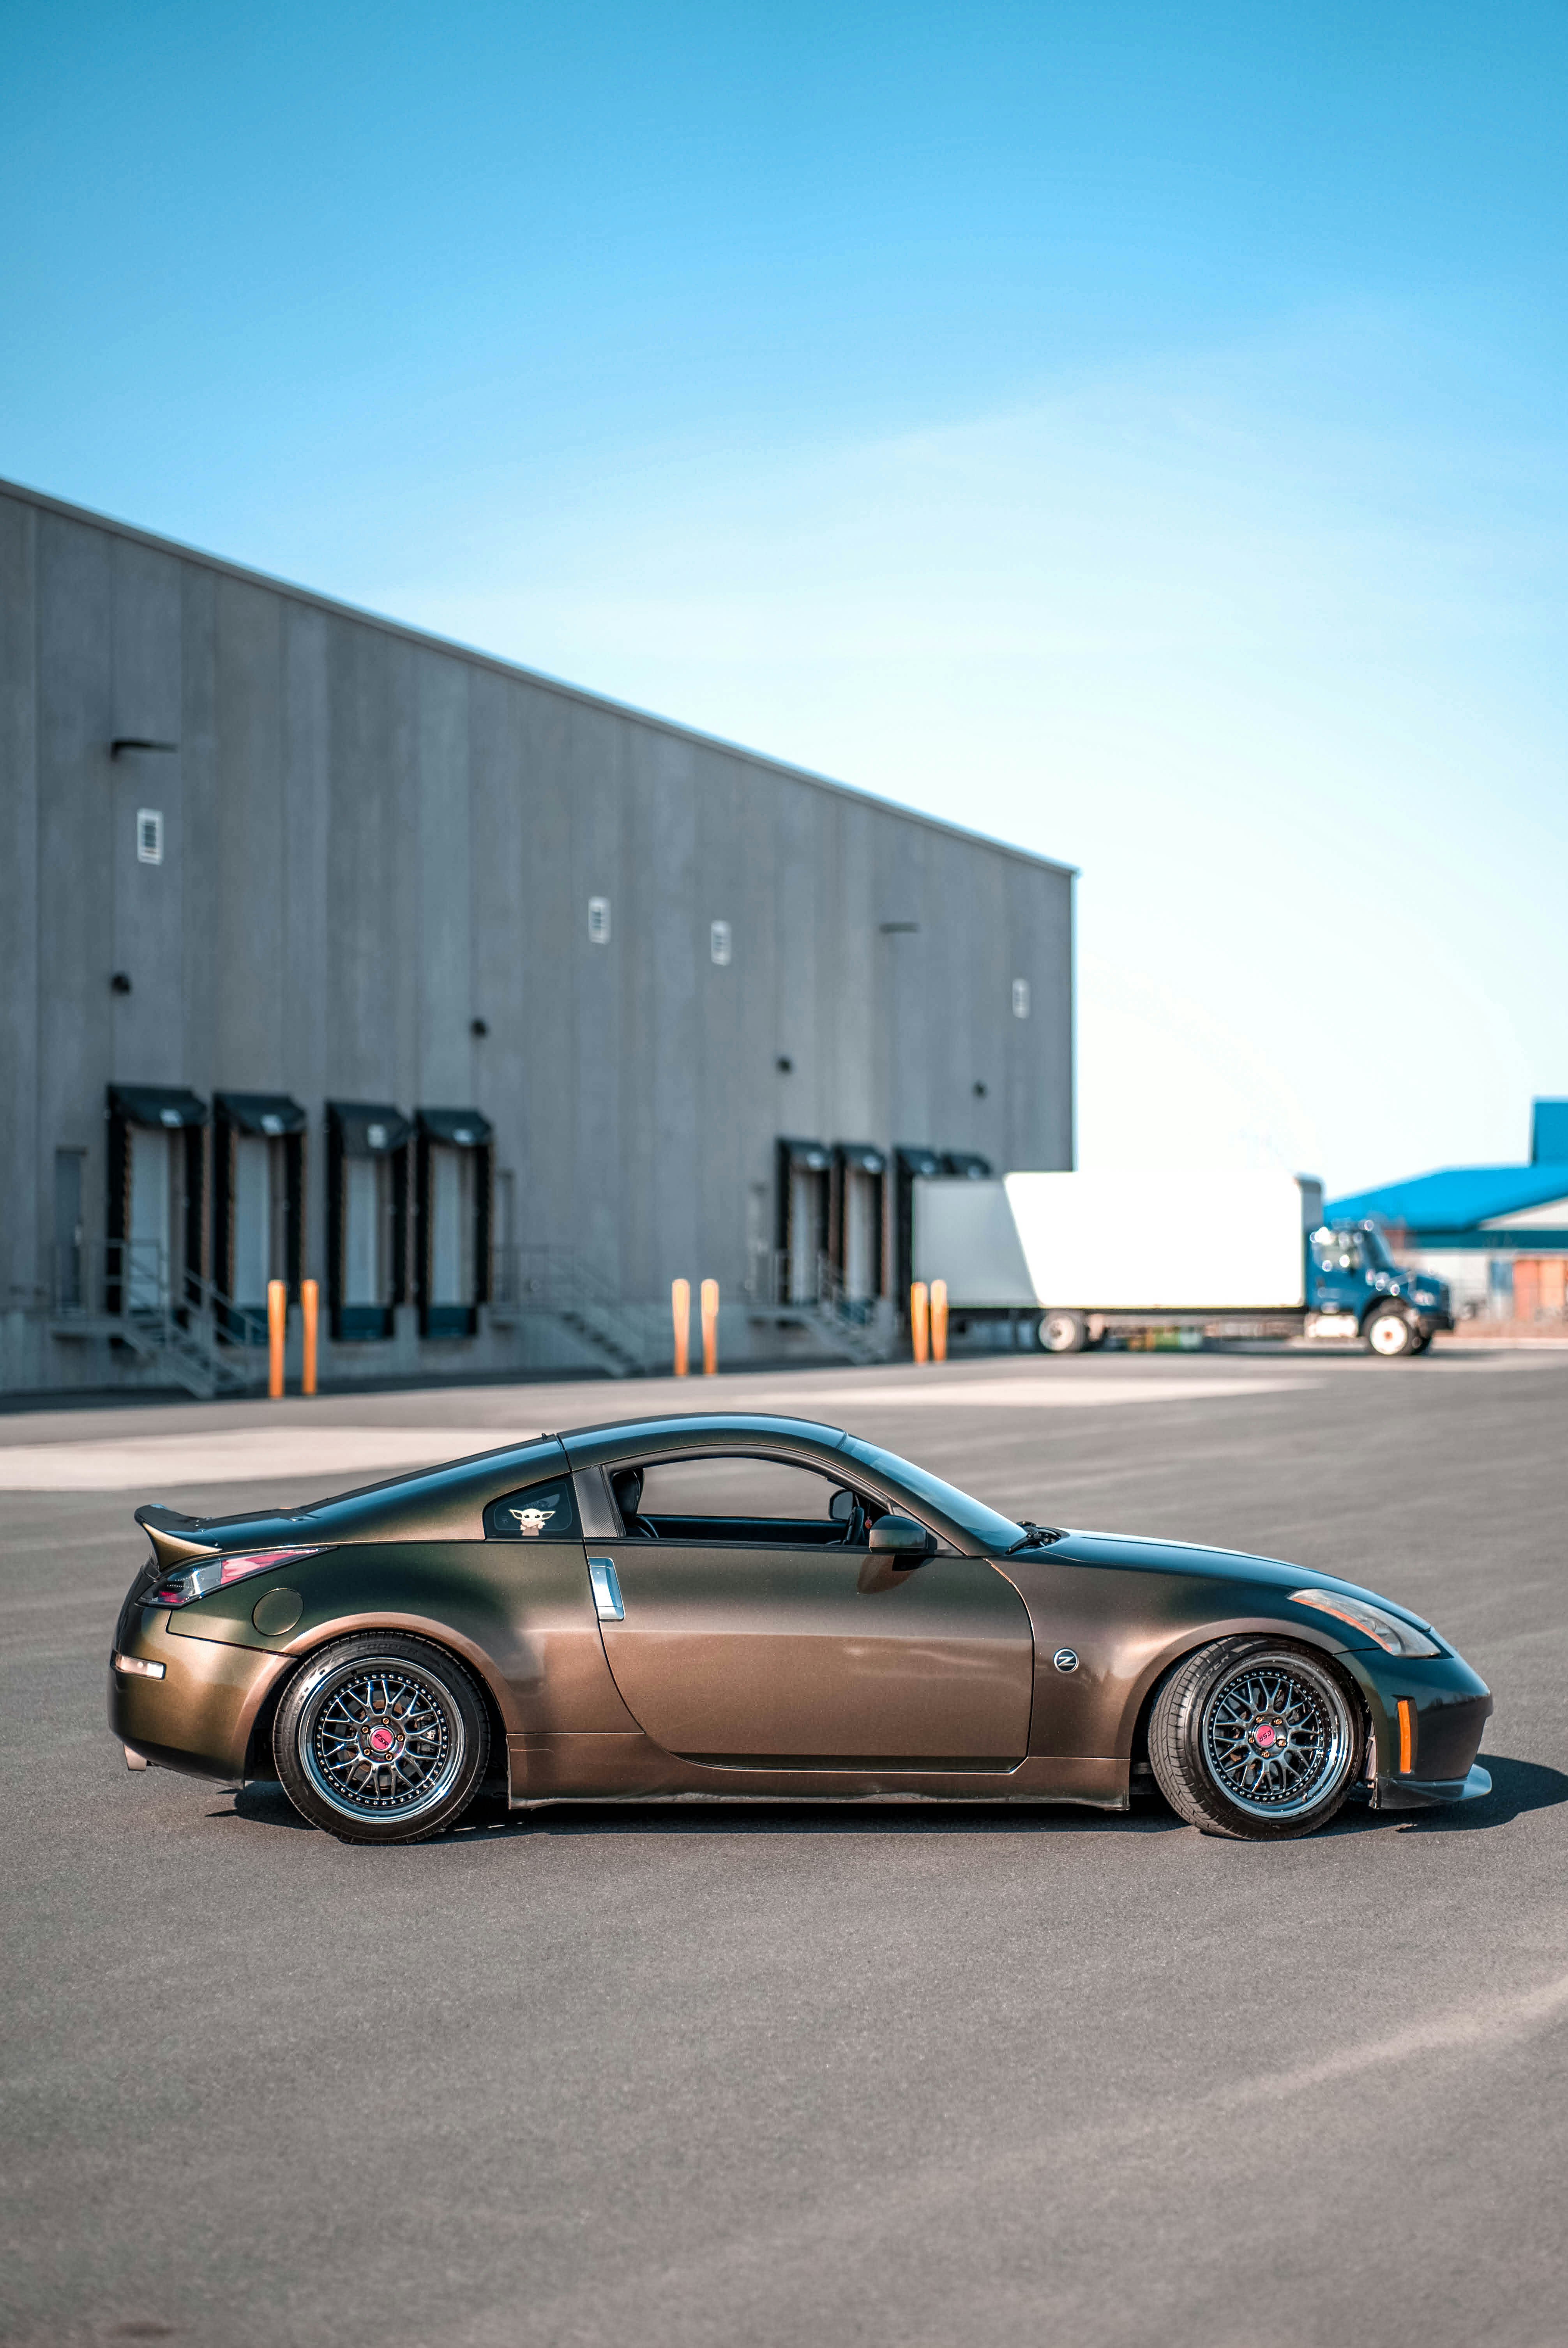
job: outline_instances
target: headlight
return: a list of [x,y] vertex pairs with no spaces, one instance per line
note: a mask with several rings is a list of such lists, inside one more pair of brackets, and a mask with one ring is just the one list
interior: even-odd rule
[[1364,1600],[1323,1590],[1303,1589],[1291,1593],[1291,1602],[1311,1607],[1338,1618],[1365,1633],[1389,1653],[1407,1657],[1431,1657],[1444,1651],[1419,1629]]

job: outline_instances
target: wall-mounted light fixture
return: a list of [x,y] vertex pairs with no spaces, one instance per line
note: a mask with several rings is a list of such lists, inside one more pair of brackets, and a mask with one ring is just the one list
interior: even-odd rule
[[588,912],[588,925],[589,941],[599,945],[608,944],[610,935],[610,901],[607,896],[593,896],[589,899]]
[[710,954],[712,963],[722,967],[731,963],[733,942],[731,924],[727,921],[716,920],[710,924]]
[[477,1038],[482,1038],[488,1035],[487,1022],[483,1017],[476,1017],[471,1020],[470,1026],[471,1035]]
[[117,971],[112,975],[110,981],[111,991],[119,995],[129,995],[132,991],[132,983],[129,975],[122,971]]
[[124,751],[131,751],[170,754],[179,753],[179,744],[140,737],[115,737],[110,744],[110,760],[117,758]]
[[920,925],[917,922],[907,921],[892,921],[879,923],[880,933],[884,935],[918,933]]

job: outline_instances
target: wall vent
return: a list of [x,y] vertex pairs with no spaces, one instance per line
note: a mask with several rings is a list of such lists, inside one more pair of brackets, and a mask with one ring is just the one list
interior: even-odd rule
[[608,944],[610,935],[610,902],[607,896],[589,897],[588,908],[588,926],[589,940],[597,945]]
[[138,861],[153,865],[162,864],[163,857],[163,817],[161,811],[147,808],[138,809],[136,823],[137,854]]

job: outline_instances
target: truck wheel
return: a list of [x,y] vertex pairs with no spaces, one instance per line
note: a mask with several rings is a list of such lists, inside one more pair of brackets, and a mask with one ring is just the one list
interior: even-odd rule
[[1040,1350],[1053,1354],[1075,1354],[1084,1349],[1088,1336],[1087,1321],[1083,1315],[1072,1312],[1056,1311],[1042,1314],[1036,1327],[1036,1342]]
[[1365,1323],[1364,1334],[1369,1349],[1374,1354],[1389,1359],[1408,1355],[1416,1351],[1415,1333],[1408,1316],[1398,1306],[1387,1305],[1375,1308]]

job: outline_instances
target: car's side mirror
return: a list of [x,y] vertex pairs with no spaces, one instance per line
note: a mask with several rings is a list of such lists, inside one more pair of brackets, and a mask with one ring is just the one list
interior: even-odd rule
[[933,1554],[937,1547],[935,1536],[914,1519],[895,1514],[886,1514],[870,1527],[868,1547],[875,1551],[891,1552],[909,1563],[915,1563]]

